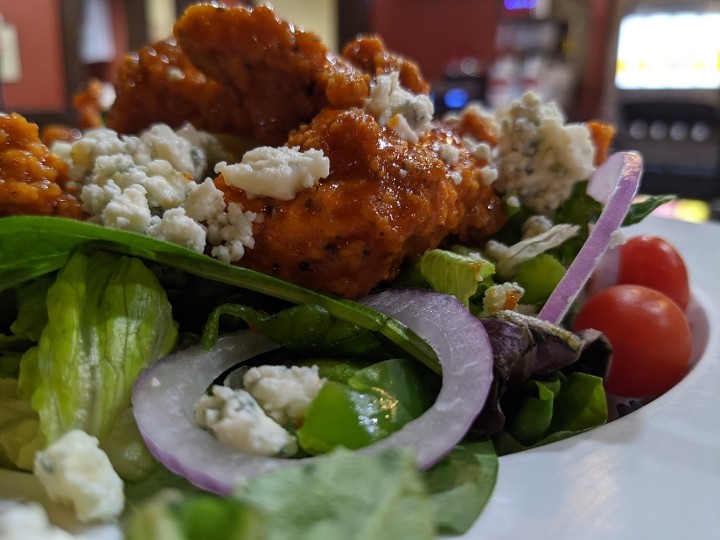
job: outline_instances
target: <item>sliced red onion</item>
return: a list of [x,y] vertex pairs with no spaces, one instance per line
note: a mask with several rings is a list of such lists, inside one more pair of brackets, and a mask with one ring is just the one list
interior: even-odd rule
[[591,190],[597,194],[606,193],[608,184],[614,186],[597,221],[575,259],[568,268],[565,275],[548,299],[538,315],[539,318],[556,324],[560,323],[575,299],[580,292],[611,243],[613,234],[620,228],[638,190],[642,171],[642,159],[639,153],[631,152],[620,152],[613,155],[595,171],[589,182],[588,194],[592,187],[601,186],[601,188]]
[[619,268],[620,250],[618,246],[609,248],[601,257],[593,271],[584,289],[584,293],[588,297],[617,283],[619,274]]
[[[216,440],[211,434],[197,426],[194,420],[194,404],[217,376],[240,361],[270,350],[277,346],[263,337],[248,331],[241,331],[220,339],[211,351],[195,346],[176,352],[148,368],[135,383],[133,390],[134,415],[141,434],[153,455],[169,469],[202,489],[225,495],[230,493],[237,484],[248,478],[279,468],[323,458],[285,459],[244,454]],[[366,298],[362,303],[398,320],[426,340],[436,353],[443,369],[442,387],[436,401],[429,410],[380,442],[359,450],[363,452],[375,452],[391,446],[409,446],[414,448],[420,468],[428,468],[446,455],[463,437],[485,403],[492,379],[493,356],[489,340],[481,323],[456,298],[425,290],[388,290]]]

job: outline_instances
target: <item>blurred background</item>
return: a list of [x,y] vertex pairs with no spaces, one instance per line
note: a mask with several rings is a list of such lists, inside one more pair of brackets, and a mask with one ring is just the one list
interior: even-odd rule
[[[272,4],[280,15],[307,30],[315,31],[336,52],[357,33],[378,33],[389,47],[415,60],[432,86],[432,95],[439,113],[461,108],[473,100],[492,108],[501,108],[527,90],[533,90],[547,100],[556,100],[571,122],[599,118],[618,126],[614,150],[634,149],[643,152],[646,166],[643,193],[677,193],[680,199],[662,208],[664,214],[692,221],[720,219],[720,0],[275,0]],[[0,0],[0,111],[17,111],[39,124],[54,122],[73,124],[76,120],[71,97],[92,76],[112,85],[117,66],[126,53],[171,34],[173,22],[192,0]],[[224,0],[228,3],[254,4],[250,2]]]

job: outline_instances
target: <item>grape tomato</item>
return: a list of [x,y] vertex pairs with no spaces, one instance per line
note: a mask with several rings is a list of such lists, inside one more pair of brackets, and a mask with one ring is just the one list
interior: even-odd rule
[[631,284],[642,285],[661,292],[676,302],[683,312],[688,308],[690,293],[688,275],[684,260],[672,244],[661,238],[649,235],[641,235],[629,239],[619,248],[620,252],[617,279],[617,284]]
[[620,284],[607,288],[592,296],[580,309],[573,323],[573,331],[592,328],[604,333],[614,349],[606,382],[607,391],[623,397],[652,397],[662,394],[681,380],[688,371],[691,353],[691,332],[684,313],[676,303],[663,293],[642,285]]

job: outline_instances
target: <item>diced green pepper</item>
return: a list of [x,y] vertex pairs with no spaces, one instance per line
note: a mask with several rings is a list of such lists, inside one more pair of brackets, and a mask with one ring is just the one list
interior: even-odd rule
[[543,253],[519,264],[513,278],[525,291],[522,298],[522,302],[526,304],[534,304],[546,301],[564,275],[566,270],[557,258],[547,253]]
[[372,365],[358,371],[347,379],[345,383],[333,380],[327,381],[309,408],[304,423],[297,433],[301,448],[312,454],[325,453],[339,446],[355,449],[369,445],[387,436],[424,412],[432,399],[410,361],[402,359],[390,359]]

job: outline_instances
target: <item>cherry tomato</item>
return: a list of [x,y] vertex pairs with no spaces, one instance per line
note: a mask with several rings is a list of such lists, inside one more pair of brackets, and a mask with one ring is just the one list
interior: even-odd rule
[[668,296],[678,304],[682,311],[686,311],[689,301],[689,285],[687,269],[682,258],[675,248],[664,239],[648,235],[641,235],[630,239],[620,247],[620,259],[618,273],[618,284],[638,284],[657,290]]
[[612,286],[594,295],[581,308],[573,324],[573,330],[593,328],[604,333],[612,345],[613,353],[605,388],[613,394],[626,397],[652,397],[665,392],[677,383],[687,373],[691,351],[691,333],[687,320],[677,304],[661,292],[643,286],[626,284]]

